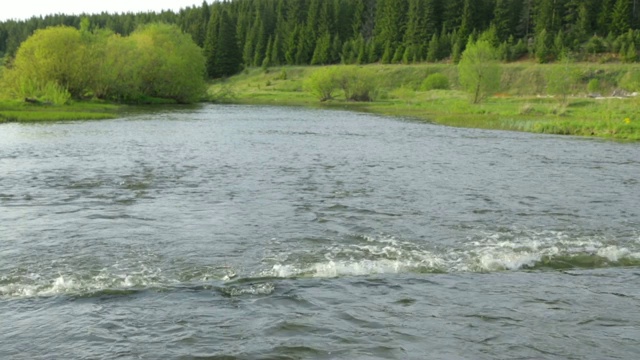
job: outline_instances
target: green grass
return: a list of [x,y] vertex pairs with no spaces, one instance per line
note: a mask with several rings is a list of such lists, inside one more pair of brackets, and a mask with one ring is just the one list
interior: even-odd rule
[[0,101],[0,123],[7,122],[35,122],[52,121],[75,120],[93,120],[112,119],[117,117],[121,107],[115,105],[99,102],[74,102],[73,104],[60,106],[39,104],[31,104],[19,101]]
[[[565,103],[547,95],[544,74],[555,65],[542,65],[527,63],[503,64],[503,88],[500,93],[480,104],[471,104],[467,94],[459,90],[456,67],[448,64],[392,65],[366,65],[376,73],[378,81],[378,95],[374,102],[359,103],[346,101],[339,90],[335,92],[333,100],[321,102],[310,93],[304,90],[304,82],[318,67],[290,67],[272,68],[267,71],[260,69],[249,69],[238,75],[211,85],[210,94],[227,94],[218,101],[247,104],[289,105],[344,109],[411,118],[449,126],[480,128],[567,135],[590,136],[621,140],[640,140],[640,115],[636,110],[640,105],[640,98],[619,99],[615,98],[596,99],[588,98],[588,83],[594,78],[599,79],[602,95],[608,95],[618,87],[618,83],[628,72],[638,70],[638,65],[612,64],[570,64],[580,74],[571,85],[571,94]],[[434,73],[444,74],[449,80],[452,90],[419,91],[421,84],[427,76]]]

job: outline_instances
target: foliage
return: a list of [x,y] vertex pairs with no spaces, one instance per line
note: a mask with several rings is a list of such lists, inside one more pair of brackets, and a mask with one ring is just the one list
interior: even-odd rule
[[587,89],[590,94],[596,94],[600,92],[600,87],[601,89],[600,82],[598,79],[591,79],[588,84]]
[[356,67],[340,67],[336,74],[340,88],[343,90],[346,100],[351,101],[373,101],[376,96],[377,88],[375,73],[368,68]]
[[333,99],[333,94],[338,86],[338,81],[335,68],[321,68],[314,72],[305,82],[305,89],[310,92],[321,101],[325,101]]
[[360,102],[365,101],[373,101],[376,95],[377,87],[375,75],[370,69],[366,68],[351,66],[341,66],[339,67],[322,68],[316,71],[309,77],[305,83],[305,89],[313,94],[321,101],[325,101],[333,99],[334,92],[339,89],[343,91],[346,100]]
[[138,68],[143,94],[154,97],[173,99],[180,103],[192,103],[201,99],[205,90],[204,76],[205,72],[205,59],[200,48],[193,42],[189,36],[181,32],[177,27],[164,24],[150,24],[138,30],[131,35],[131,39],[137,44]]
[[73,96],[81,96],[84,75],[88,72],[79,70],[84,54],[85,48],[79,31],[70,27],[55,27],[36,31],[33,36],[23,43],[17,53],[12,68],[5,73],[6,84],[18,97],[38,97],[49,82],[66,88]]
[[189,35],[184,34],[174,25],[152,24],[141,28],[128,37],[122,37],[107,31],[89,32],[86,24],[81,31],[71,27],[53,27],[37,31],[19,47],[11,68],[3,73],[3,83],[13,98],[36,98],[57,104],[66,103],[70,97],[83,98],[88,96],[119,101],[135,101],[141,97],[153,97],[169,99],[185,103],[199,101],[205,89],[204,75],[205,62],[201,49],[194,43]]
[[574,68],[570,66],[572,60],[567,56],[562,56],[559,66],[554,66],[546,73],[547,87],[547,93],[557,96],[561,104],[565,105],[567,103],[567,99],[573,87],[580,75]]
[[[374,102],[355,102],[342,99],[339,89],[333,92],[334,100],[318,103],[316,95],[302,90],[302,84],[319,68],[307,67],[274,67],[267,75],[259,69],[252,69],[212,85],[213,90],[228,86],[235,94],[236,103],[312,106],[355,110],[417,119],[454,126],[592,136],[625,140],[640,140],[640,121],[636,118],[640,98],[618,99],[593,99],[586,97],[568,97],[566,105],[559,105],[557,100],[538,95],[544,93],[546,86],[544,75],[556,67],[578,72],[581,76],[571,85],[571,89],[585,89],[589,80],[596,78],[600,80],[602,92],[615,89],[621,76],[627,73],[638,74],[637,65],[619,64],[547,64],[517,63],[499,65],[502,69],[503,77],[510,85],[498,96],[488,99],[480,106],[469,104],[466,93],[454,90],[436,90],[425,92],[415,92],[426,74],[438,72],[448,77],[453,87],[457,85],[457,66],[450,64],[421,64],[402,66],[376,64],[361,67],[375,74],[377,96]],[[280,79],[279,73],[285,68],[288,75],[286,80]],[[269,80],[273,83],[270,87],[258,86]],[[329,69],[343,66],[329,66],[321,69]]]
[[440,73],[435,73],[428,76],[423,82],[420,89],[424,91],[434,90],[439,89],[444,90],[448,90],[450,87],[449,83],[449,79],[444,75]]
[[619,83],[619,87],[627,91],[636,92],[640,92],[640,69],[636,68],[630,70],[620,79]]
[[[140,26],[151,23],[174,24],[191,37],[195,44],[204,49],[209,77],[224,77],[239,72],[245,66],[311,64],[333,64],[341,61],[347,64],[386,63],[413,63],[426,60],[432,62],[449,58],[456,64],[468,41],[484,33],[493,46],[502,48],[503,59],[509,62],[527,54],[541,62],[553,61],[563,49],[577,55],[612,51],[625,57],[625,61],[638,61],[628,56],[631,42],[619,43],[613,47],[616,37],[632,33],[636,49],[640,44],[640,14],[634,0],[407,0],[228,0],[203,3],[174,12],[109,14],[105,13],[86,16],[59,14],[20,21],[10,20],[0,23],[0,53],[13,57],[22,43],[37,30],[55,26],[64,26],[80,29],[84,18],[89,19],[81,32],[92,33],[104,29],[126,38]],[[76,89],[69,89],[75,97]]]
[[497,61],[497,52],[488,41],[481,40],[475,43],[469,44],[463,54],[460,62],[458,66],[460,82],[463,88],[471,94],[471,100],[473,104],[478,103],[487,97],[498,91],[500,86],[500,67]]

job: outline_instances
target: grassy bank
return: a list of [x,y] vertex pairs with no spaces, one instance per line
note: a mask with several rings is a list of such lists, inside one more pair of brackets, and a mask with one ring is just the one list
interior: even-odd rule
[[9,122],[36,122],[51,121],[74,120],[93,120],[112,119],[117,117],[120,110],[119,106],[106,103],[96,102],[78,102],[68,105],[62,105],[34,104],[21,101],[5,100],[0,102],[0,123]]
[[[238,75],[212,85],[209,91],[212,96],[222,102],[252,104],[289,105],[347,109],[396,116],[408,117],[451,126],[509,130],[568,135],[593,136],[623,140],[640,140],[640,97],[621,98],[609,96],[624,86],[636,92],[633,75],[639,72],[637,65],[607,64],[536,65],[529,63],[502,64],[502,91],[480,104],[471,104],[466,93],[460,91],[456,67],[448,64],[395,65],[366,65],[376,75],[376,93],[372,102],[354,102],[345,100],[340,91],[334,92],[332,100],[322,102],[307,89],[304,82],[316,72],[328,67],[288,67],[264,69],[250,69]],[[565,94],[547,95],[547,78],[550,73],[566,74],[568,81]],[[441,73],[449,79],[450,90],[423,90],[423,80],[432,73]],[[604,96],[597,98],[587,97],[596,93]]]

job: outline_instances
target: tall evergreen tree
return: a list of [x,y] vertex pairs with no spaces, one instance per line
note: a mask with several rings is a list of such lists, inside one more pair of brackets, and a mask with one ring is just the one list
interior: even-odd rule
[[494,26],[495,24],[496,34],[501,41],[505,41],[516,32],[516,27],[519,13],[516,13],[517,8],[514,4],[517,0],[497,0],[494,7],[493,22]]
[[631,7],[630,0],[617,0],[613,9],[611,27],[610,29],[612,33],[616,35],[620,35],[626,33],[631,27]]
[[406,23],[406,18],[408,7],[408,0],[378,0],[377,5],[377,11],[375,29],[375,35],[376,43],[384,47],[385,53],[390,52],[391,59],[396,49],[401,43],[405,33]]
[[598,34],[603,35],[603,36],[608,34],[610,30],[614,5],[616,4],[616,0],[601,0],[600,7],[597,20],[598,28]]
[[214,55],[215,63],[214,77],[222,77],[232,75],[240,71],[242,64],[242,58],[236,36],[236,25],[231,16],[227,10],[222,10],[220,16],[217,46],[217,48]]
[[220,18],[220,11],[221,7],[218,5],[212,5],[211,10],[210,19],[208,23],[207,34],[205,41],[204,51],[206,60],[206,68],[208,76],[213,78],[221,76],[220,75],[217,62],[217,54],[219,47],[218,40],[219,42]]

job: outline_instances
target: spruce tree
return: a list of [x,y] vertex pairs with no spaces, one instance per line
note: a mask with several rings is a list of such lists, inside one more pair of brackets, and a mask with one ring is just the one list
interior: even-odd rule
[[205,41],[204,52],[206,60],[206,68],[208,76],[214,78],[219,76],[217,60],[218,42],[219,38],[220,18],[219,13],[220,9],[220,5],[213,5],[211,9],[211,13],[207,28],[207,35]]
[[493,23],[496,29],[496,34],[501,42],[506,40],[509,36],[515,33],[515,26],[517,18],[513,12],[515,8],[513,4],[515,0],[496,0],[495,7],[494,5]]
[[630,4],[629,0],[617,0],[613,9],[612,17],[611,22],[611,32],[616,35],[620,35],[626,33],[631,27],[631,11]]
[[217,73],[221,76],[229,76],[239,72],[242,66],[242,58],[236,36],[236,24],[226,10],[221,12],[220,21],[220,27],[218,39],[218,46],[216,54]]
[[435,62],[439,60],[439,40],[437,34],[434,34],[431,39],[428,46],[427,56],[426,60],[429,62]]
[[600,7],[597,20],[598,28],[598,34],[603,36],[607,35],[610,31],[611,26],[612,22],[612,16],[615,3],[616,5],[616,0],[601,0]]
[[318,39],[311,61],[311,65],[324,65],[329,63],[331,44],[331,36],[327,31]]
[[624,55],[624,61],[630,63],[639,61],[638,60],[638,55],[637,50],[635,44],[635,42],[631,41]]
[[545,29],[541,29],[543,30],[536,36],[535,43],[535,54],[536,60],[540,63],[544,63],[548,62],[552,54],[551,47],[550,42],[551,44],[551,36]]

